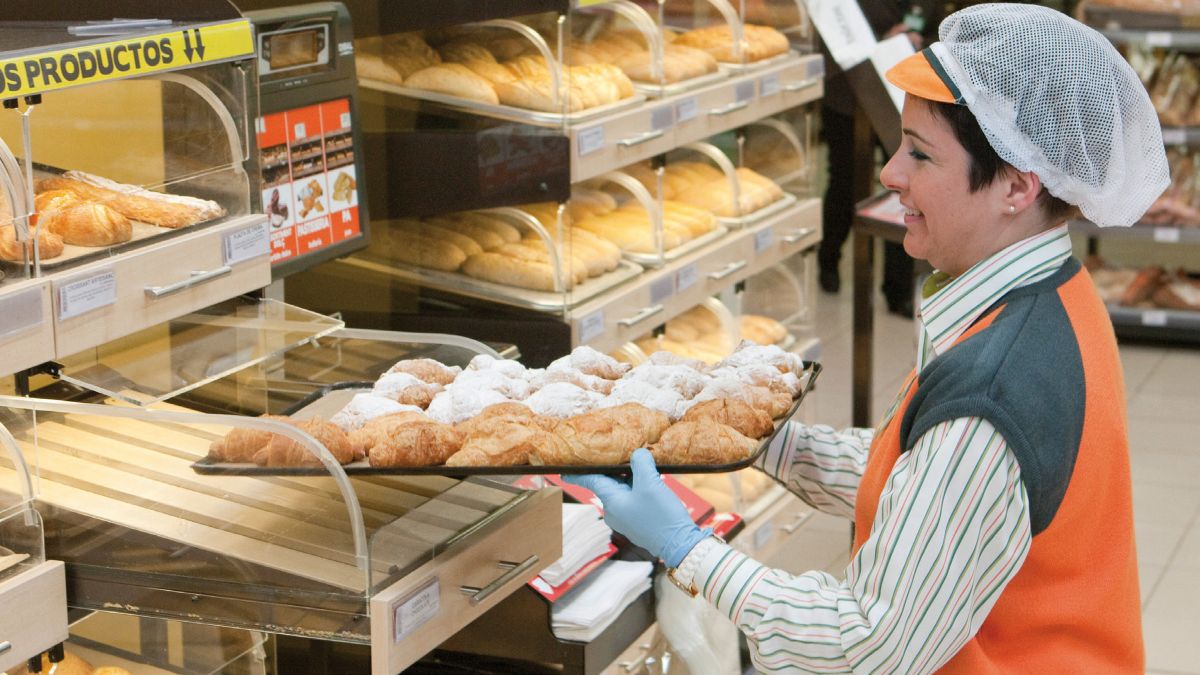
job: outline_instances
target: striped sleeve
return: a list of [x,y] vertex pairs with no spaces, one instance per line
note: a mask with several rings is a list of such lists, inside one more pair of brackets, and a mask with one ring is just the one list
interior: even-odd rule
[[691,581],[708,600],[728,615],[747,636],[755,666],[763,673],[802,670],[827,673],[931,672],[947,662],[976,633],[1005,586],[1021,567],[1031,543],[1028,506],[1017,463],[1003,438],[987,420],[962,418],[936,425],[920,438],[915,449],[901,456],[884,487],[870,536],[851,561],[842,582],[821,571],[794,575],[765,567],[714,539],[690,553],[700,558]]
[[874,435],[872,429],[850,428],[839,431],[824,425],[809,426],[798,422],[787,422],[773,440],[768,449],[758,461],[759,468],[775,478],[811,506],[829,514],[852,518],[858,486],[864,469],[868,450]]

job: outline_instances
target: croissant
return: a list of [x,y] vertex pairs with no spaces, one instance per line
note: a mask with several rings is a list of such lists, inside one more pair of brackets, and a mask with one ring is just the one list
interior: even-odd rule
[[[64,249],[64,243],[62,238],[42,227],[37,227],[37,234],[39,257],[44,260],[56,257],[62,254]],[[12,261],[22,261],[22,247],[16,240],[15,227],[10,225],[0,226],[0,259]],[[32,260],[32,243],[30,239],[23,244]]]
[[448,367],[433,359],[423,358],[402,360],[392,366],[386,373],[408,373],[421,380],[428,383],[439,384],[445,386],[453,382],[457,374],[462,370],[459,366]]
[[736,429],[707,417],[696,420],[678,422],[666,430],[658,442],[649,448],[657,464],[722,464],[742,460],[750,456],[757,447],[757,442],[739,433]]
[[[255,463],[261,466],[277,467],[286,466],[320,466],[319,460],[305,447],[288,437],[273,434],[268,444],[260,449],[254,456]],[[305,421],[286,420],[308,433],[325,446],[341,465],[354,460],[355,452],[345,432],[335,424],[319,418],[313,418]]]
[[615,407],[597,410],[572,417],[559,423],[555,429],[555,435],[565,442],[561,444],[552,444],[534,453],[539,463],[560,465],[601,464],[618,464],[627,462],[633,451],[657,440],[670,424],[669,418],[664,414],[635,403],[630,403]]
[[520,403],[510,401],[490,405],[482,409],[479,414],[456,425],[456,429],[465,437],[478,433],[486,433],[491,426],[500,421],[509,421],[527,425],[532,425],[547,431],[552,431],[559,420],[539,415],[525,405]]
[[[240,463],[254,461],[254,455],[261,449],[269,443],[275,434],[271,432],[254,428],[242,427],[232,428],[224,437],[213,442],[210,446],[208,457],[214,461]],[[291,419],[287,417],[274,415],[265,415],[260,419],[272,419],[292,423]]]
[[412,422],[430,420],[423,413],[407,411],[378,416],[368,421],[361,427],[350,432],[348,437],[357,454],[366,455],[370,449],[390,438],[395,430],[399,427]]
[[731,427],[748,438],[762,438],[773,432],[774,426],[771,418],[766,412],[754,408],[742,401],[731,399],[713,399],[696,404],[685,413],[680,421],[685,422],[708,418]]
[[464,441],[460,450],[445,461],[446,466],[506,466],[527,464],[533,453],[553,452],[552,447],[563,442],[559,437],[536,426],[515,421],[498,421],[487,431],[473,433]]
[[431,421],[413,421],[395,426],[390,436],[369,449],[368,458],[371,466],[380,467],[425,466],[440,464],[459,451],[462,444],[462,436],[453,426]]
[[71,205],[58,209],[41,212],[38,217],[39,225],[60,236],[65,243],[83,246],[105,246],[126,241],[132,238],[132,226],[128,218],[103,204],[83,202]]

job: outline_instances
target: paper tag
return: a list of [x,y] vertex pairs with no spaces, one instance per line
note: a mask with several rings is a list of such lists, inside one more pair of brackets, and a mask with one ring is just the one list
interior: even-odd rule
[[848,70],[868,58],[876,42],[875,34],[858,3],[841,0],[806,0],[805,4],[813,24],[822,38],[822,42],[827,46],[834,60],[842,70]]
[[771,539],[775,532],[775,527],[772,519],[767,519],[761,523],[754,533],[753,538],[753,543],[756,550],[762,549]]
[[1167,127],[1162,129],[1163,144],[1168,145],[1184,145],[1187,141],[1187,137],[1186,128],[1180,127]]
[[339,121],[341,128],[345,129],[351,127],[351,114],[348,112],[344,112],[339,114]]
[[781,89],[779,76],[777,73],[763,77],[760,82],[760,96],[765,97],[771,96],[779,93]]
[[774,229],[769,227],[755,233],[754,238],[755,253],[760,254],[773,246],[775,242]]
[[225,265],[233,265],[255,257],[269,255],[270,251],[270,235],[266,221],[224,235],[223,242],[223,257]]
[[752,80],[750,81],[740,82],[735,87],[735,98],[738,103],[751,100],[755,97],[756,82]]
[[88,277],[65,283],[58,287],[58,320],[63,321],[115,303],[117,287],[114,270],[109,269]]
[[676,118],[678,122],[684,122],[695,118],[698,113],[697,99],[694,97],[688,97],[676,103]]
[[682,268],[676,274],[676,285],[678,292],[682,292],[694,286],[698,280],[698,270],[696,264],[692,263]]
[[580,324],[579,333],[579,339],[580,343],[586,343],[595,338],[603,334],[605,326],[605,319],[603,310],[598,310],[583,318]]
[[440,609],[440,585],[438,579],[434,578],[423,587],[411,595],[394,608],[394,642],[398,643],[411,633],[437,615]]
[[813,59],[807,64],[806,73],[806,79],[823,79],[825,75],[824,59]]
[[1145,44],[1150,47],[1171,47],[1173,40],[1172,33],[1163,31],[1152,31],[1146,33],[1144,39]]
[[266,129],[266,123],[264,118],[258,117],[255,122],[256,133],[260,134],[265,133]]
[[1161,310],[1147,310],[1142,312],[1141,317],[1142,324],[1147,326],[1164,327],[1168,324],[1168,316],[1166,312]]
[[675,277],[671,275],[658,280],[652,283],[650,288],[651,304],[660,304],[667,299],[673,296],[676,292]]
[[302,139],[307,136],[306,129],[306,124],[303,122],[299,122],[294,125],[294,137],[297,139]]
[[1176,243],[1180,241],[1181,233],[1179,228],[1171,227],[1155,227],[1153,234],[1153,241],[1167,243]]
[[657,131],[666,129],[674,125],[674,108],[670,105],[663,105],[651,111],[651,126],[653,130]]
[[0,338],[17,333],[41,324],[43,320],[42,291],[43,287],[34,287],[26,290],[8,295],[0,300],[0,315],[5,319],[0,324]]
[[603,126],[595,126],[578,132],[578,156],[583,157],[602,148],[604,144],[604,130]]

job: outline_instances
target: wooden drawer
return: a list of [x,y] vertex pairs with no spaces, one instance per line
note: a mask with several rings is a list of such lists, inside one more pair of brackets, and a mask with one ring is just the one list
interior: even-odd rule
[[28,659],[67,639],[68,635],[64,564],[57,561],[47,561],[16,576],[0,581],[0,644],[0,673],[23,663]]
[[516,590],[562,555],[561,492],[556,489],[544,489],[530,495],[496,520],[439,555],[371,599],[372,674],[391,675],[410,665]]
[[51,286],[49,280],[38,279],[5,284],[0,290],[0,355],[0,375],[6,375],[55,359],[53,323],[49,319],[51,315]]
[[[265,216],[255,215],[235,219],[223,224],[173,238],[169,240],[50,277],[53,284],[56,354],[62,358],[266,285],[270,283],[269,246],[261,248],[263,253],[239,260],[237,255],[227,266],[226,237],[265,225]],[[77,314],[79,307],[96,307]]]

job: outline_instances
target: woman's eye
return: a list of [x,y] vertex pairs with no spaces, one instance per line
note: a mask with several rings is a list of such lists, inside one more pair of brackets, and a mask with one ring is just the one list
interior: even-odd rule
[[928,155],[916,149],[909,150],[909,156],[918,161],[924,161],[929,159]]

